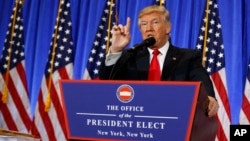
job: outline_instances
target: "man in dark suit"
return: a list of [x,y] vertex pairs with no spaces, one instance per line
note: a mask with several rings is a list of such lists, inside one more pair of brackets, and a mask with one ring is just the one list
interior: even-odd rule
[[130,40],[130,18],[127,18],[127,22],[126,25],[114,25],[113,30],[112,45],[110,48],[105,60],[102,64],[99,74],[100,79],[121,80],[147,80],[151,77],[149,73],[150,67],[150,63],[153,57],[152,53],[156,48],[159,52],[159,55],[157,56],[159,63],[157,63],[159,66],[159,76],[158,80],[169,81],[201,81],[204,87],[208,94],[209,103],[208,108],[208,116],[210,117],[215,116],[217,112],[219,107],[216,100],[212,82],[208,74],[204,68],[201,63],[202,62],[201,55],[198,51],[195,50],[179,48],[172,45],[169,41],[169,34],[171,29],[170,16],[168,11],[162,6],[150,6],[143,9],[140,13],[138,17],[139,18],[138,23],[142,36],[143,40],[147,40],[152,38],[156,41],[151,45],[141,44],[132,48],[125,50],[125,47],[129,44]]

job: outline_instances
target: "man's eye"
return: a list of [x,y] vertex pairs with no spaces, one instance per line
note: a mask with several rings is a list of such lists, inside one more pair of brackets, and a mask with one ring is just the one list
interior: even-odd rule
[[143,22],[140,24],[143,26],[147,25],[147,23]]
[[153,24],[158,24],[160,22],[156,21],[153,21]]

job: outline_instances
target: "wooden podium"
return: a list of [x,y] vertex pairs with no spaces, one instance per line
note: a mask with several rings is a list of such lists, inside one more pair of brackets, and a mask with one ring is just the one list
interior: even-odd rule
[[70,140],[91,140],[126,141],[141,140],[146,141],[164,140],[187,141],[210,141],[214,140],[217,132],[217,122],[215,117],[209,118],[206,115],[206,111],[208,100],[206,93],[200,82],[163,82],[135,81],[114,81],[84,80],[60,80],[60,85],[62,96],[63,106],[65,114],[68,138]]
[[207,116],[206,109],[208,104],[208,100],[206,92],[203,86],[201,86],[195,112],[194,120],[191,133],[190,141],[214,141],[216,136],[218,126],[215,117],[208,118]]

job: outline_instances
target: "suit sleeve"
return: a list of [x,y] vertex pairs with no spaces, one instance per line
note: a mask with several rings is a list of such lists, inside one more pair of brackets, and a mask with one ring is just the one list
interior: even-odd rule
[[201,81],[202,84],[201,84],[205,89],[208,95],[214,97],[215,97],[215,94],[213,84],[207,71],[202,65],[202,58],[201,53],[200,53],[196,51],[195,51],[193,56],[190,62],[191,67],[190,70],[190,76],[189,76],[191,80],[197,81]]
[[101,64],[101,66],[99,72],[99,78],[102,80],[126,80],[126,73],[125,75],[126,71],[126,66],[125,68],[127,61],[128,61],[130,56],[128,54],[126,51],[123,51],[119,58],[116,62],[115,64],[111,65],[105,65],[106,63],[105,64],[106,57]]

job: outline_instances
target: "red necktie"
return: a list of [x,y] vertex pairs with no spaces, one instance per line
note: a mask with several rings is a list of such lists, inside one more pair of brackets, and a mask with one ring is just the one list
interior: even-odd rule
[[153,51],[153,57],[151,61],[149,69],[148,80],[157,80],[155,81],[159,80],[157,81],[161,80],[161,74],[159,62],[157,57],[160,53],[160,51],[156,49]]

